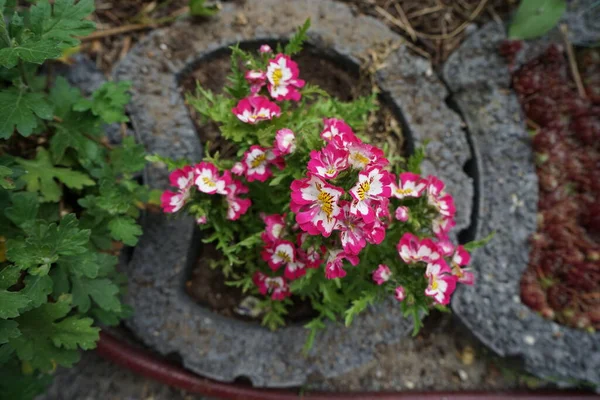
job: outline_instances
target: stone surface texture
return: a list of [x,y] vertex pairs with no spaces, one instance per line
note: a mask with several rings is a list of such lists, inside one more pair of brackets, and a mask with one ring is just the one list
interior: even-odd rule
[[[436,142],[429,144],[426,172],[437,173],[447,181],[449,191],[456,197],[460,229],[469,224],[473,194],[471,180],[462,170],[463,164],[472,157],[459,118],[445,103],[446,89],[432,73],[428,63],[407,51],[402,45],[401,39],[382,23],[370,17],[353,15],[345,5],[329,1],[307,0],[248,0],[242,5],[226,4],[217,17],[201,23],[185,20],[165,29],[154,31],[138,44],[115,69],[114,79],[132,81],[132,100],[129,110],[133,126],[139,139],[150,153],[196,161],[201,158],[202,147],[185,105],[178,83],[183,76],[216,51],[240,41],[257,43],[285,39],[309,16],[312,22],[309,43],[327,55],[356,64],[371,51],[383,43],[399,45],[377,77],[385,98],[390,101],[404,126],[406,136],[412,137],[415,146],[429,139]],[[186,218],[175,219],[150,214],[143,219],[144,234],[135,250],[127,272],[129,276],[129,293],[126,300],[136,311],[127,324],[143,342],[163,354],[178,354],[186,368],[205,376],[224,381],[232,381],[239,377],[246,377],[256,386],[282,387],[303,385],[306,381],[330,378],[353,370],[373,359],[376,345],[397,343],[411,331],[411,323],[401,317],[400,308],[392,301],[368,310],[348,328],[332,323],[322,332],[308,356],[301,354],[307,331],[301,326],[289,326],[276,332],[270,332],[256,324],[225,318],[193,302],[183,290],[185,280],[196,257],[199,242],[192,219]],[[167,171],[156,165],[146,169],[146,182],[154,188],[167,188]]]
[[[523,359],[527,370],[534,374],[566,385],[584,381],[600,384],[600,335],[572,329],[544,319],[521,302],[519,285],[521,276],[528,263],[529,248],[528,239],[536,230],[538,185],[530,142],[517,96],[510,88],[510,74],[508,66],[498,52],[498,46],[506,37],[504,26],[492,22],[467,39],[448,60],[443,70],[444,79],[452,91],[451,102],[457,106],[466,121],[477,163],[479,180],[476,184],[475,224],[472,228],[479,239],[492,232],[496,233],[491,242],[475,252],[472,263],[479,279],[475,286],[461,286],[453,298],[452,308],[477,337],[501,356],[517,356]],[[544,38],[526,42],[516,66],[538,56],[556,36],[554,32]],[[600,39],[596,30],[596,40]]]

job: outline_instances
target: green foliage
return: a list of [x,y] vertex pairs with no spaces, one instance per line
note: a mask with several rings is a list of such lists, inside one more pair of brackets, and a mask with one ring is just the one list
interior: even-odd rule
[[285,54],[289,55],[293,55],[298,53],[302,51],[304,42],[307,40],[307,32],[311,24],[310,19],[307,19],[304,23],[298,30],[286,45],[284,51]]
[[532,39],[543,35],[556,25],[566,10],[566,0],[522,0],[509,28],[509,38],[514,39]]
[[12,399],[30,399],[40,392],[57,366],[70,366],[79,360],[79,351],[94,348],[99,334],[98,321],[113,325],[132,311],[119,301],[124,289],[124,277],[116,271],[117,257],[113,255],[113,241],[132,246],[136,244],[142,230],[136,221],[140,211],[152,193],[133,178],[146,164],[144,148],[131,138],[125,138],[120,146],[109,146],[104,137],[102,125],[128,121],[124,106],[129,100],[129,82],[106,83],[87,99],[63,78],[38,75],[36,65],[60,56],[63,50],[77,45],[80,37],[91,32],[95,25],[87,19],[94,9],[94,0],[42,0],[26,9],[22,7],[16,12],[0,0],[0,115],[0,223],[0,373],[5,379],[0,380],[0,393]]
[[464,247],[467,251],[472,251],[476,249],[484,246],[492,240],[495,235],[495,231],[489,234],[489,235],[482,239],[476,241],[472,241],[470,242],[465,244]]
[[212,16],[218,13],[219,9],[217,6],[206,6],[206,0],[189,0],[189,3],[190,15],[194,16],[203,17],[207,17]]

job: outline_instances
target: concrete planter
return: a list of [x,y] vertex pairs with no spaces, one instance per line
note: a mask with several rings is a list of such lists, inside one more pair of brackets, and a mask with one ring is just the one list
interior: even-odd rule
[[[135,47],[115,69],[114,79],[133,81],[130,115],[137,137],[149,152],[177,158],[184,157],[196,161],[201,158],[202,147],[179,88],[181,79],[192,69],[224,48],[237,42],[254,43],[286,39],[306,18],[311,17],[310,45],[318,54],[358,68],[359,60],[383,42],[400,46],[384,61],[385,67],[376,74],[384,101],[392,108],[413,146],[430,140],[424,173],[435,173],[444,179],[456,200],[458,211],[457,229],[466,228],[470,222],[473,193],[472,181],[462,169],[472,155],[459,118],[445,103],[447,89],[431,72],[430,64],[402,46],[402,39],[374,18],[353,15],[345,5],[329,1],[305,0],[247,0],[243,6],[227,4],[217,17],[201,24],[185,20],[166,29],[154,31]],[[392,301],[369,309],[348,328],[332,323],[321,333],[308,357],[301,354],[307,331],[301,326],[290,326],[273,333],[256,324],[223,317],[193,302],[184,291],[184,283],[196,258],[199,244],[194,221],[186,218],[174,219],[158,215],[147,215],[143,221],[144,234],[134,252],[127,271],[130,280],[127,301],[136,311],[127,324],[143,342],[164,355],[178,355],[186,368],[201,375],[223,381],[231,381],[241,377],[249,379],[255,386],[274,387],[300,386],[312,377],[334,377],[360,366],[372,359],[375,344],[398,342],[409,333],[413,326],[401,316],[400,308]],[[146,172],[146,183],[155,188],[167,188],[167,171],[151,165]]]
[[[538,195],[538,184],[529,137],[517,96],[510,88],[510,72],[506,63],[498,51],[499,44],[506,39],[505,27],[492,22],[470,36],[448,60],[442,73],[452,93],[450,100],[457,106],[465,119],[477,162],[480,180],[476,186],[475,223],[473,229],[477,238],[482,238],[495,230],[496,234],[491,243],[476,252],[472,262],[479,278],[474,287],[461,287],[453,297],[452,308],[471,330],[489,347],[502,356],[514,356],[522,358],[528,371],[540,377],[566,385],[578,384],[583,381],[600,385],[600,335],[569,328],[544,319],[521,302],[519,285],[522,273],[528,265],[529,250],[528,239],[537,229],[536,219]],[[572,3],[573,10],[565,17],[565,21],[576,29],[571,30],[570,40],[575,43],[586,43],[600,39],[600,29],[594,28],[588,12],[584,14],[586,1]],[[540,55],[552,41],[561,40],[556,30],[541,39],[526,42],[516,61],[517,66]]]

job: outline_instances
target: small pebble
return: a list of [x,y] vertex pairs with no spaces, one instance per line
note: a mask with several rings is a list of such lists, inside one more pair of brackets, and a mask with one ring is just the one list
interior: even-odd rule
[[406,381],[405,384],[405,386],[409,389],[413,389],[415,388],[415,384],[414,383],[410,381]]
[[468,376],[467,372],[461,369],[457,371],[460,379],[464,382],[468,380]]
[[161,43],[159,46],[160,49],[164,51],[168,50],[168,46],[164,43]]
[[534,337],[530,335],[526,335],[524,338],[525,343],[529,345],[534,345],[536,340],[535,339]]

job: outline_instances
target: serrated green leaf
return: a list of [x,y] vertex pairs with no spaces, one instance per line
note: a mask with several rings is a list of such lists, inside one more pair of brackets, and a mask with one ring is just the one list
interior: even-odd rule
[[125,244],[129,246],[134,246],[137,244],[138,238],[142,233],[142,229],[136,222],[133,218],[126,216],[120,216],[113,219],[109,222],[108,227],[114,239],[121,241]]
[[117,312],[121,312],[121,304],[118,297],[119,293],[119,289],[110,279],[92,279],[72,277],[72,284],[73,304],[78,307],[80,312],[85,313],[91,308],[91,299],[101,308],[107,311]]
[[169,171],[172,171],[176,169],[181,168],[187,165],[192,165],[191,161],[184,159],[180,159],[174,160],[167,157],[164,157],[158,154],[152,154],[145,157],[148,162],[157,163],[162,163],[166,165]]
[[[32,368],[44,371],[51,371],[58,365],[71,366],[80,359],[78,351],[72,349],[71,345],[67,348],[58,348],[53,342],[54,336],[61,333],[61,329],[56,328],[57,323],[71,311],[71,296],[63,295],[58,298],[56,302],[44,304],[27,312],[15,319],[18,324],[22,335],[9,341],[9,345],[14,348],[19,358],[30,363]],[[82,342],[88,343],[89,329],[82,333]],[[89,328],[97,333],[99,328]]]
[[514,39],[530,39],[541,36],[554,27],[558,22],[566,10],[566,0],[522,0],[509,28],[509,38]]
[[12,320],[6,320],[0,319],[0,344],[8,343],[9,339],[18,337],[20,334],[18,327],[18,323]]
[[[33,400],[49,386],[52,380],[52,375],[39,373],[25,374],[22,371],[22,366],[19,360],[15,357],[5,364],[0,366],[0,376],[3,376],[0,380],[0,392],[2,395],[2,399],[13,400]],[[0,346],[0,351],[3,347],[8,348],[11,346]]]
[[47,302],[47,298],[50,293],[52,293],[53,285],[53,281],[48,275],[36,276],[29,275],[24,278],[25,286],[20,292],[30,300],[29,307],[37,307]]
[[61,52],[54,41],[50,40],[39,40],[31,39],[13,47],[9,47],[0,49],[0,66],[9,69],[14,68],[18,63],[20,59],[26,62],[41,64],[46,60],[60,57]]
[[20,277],[21,271],[17,266],[9,265],[0,270],[0,289],[7,289],[16,283]]
[[0,115],[2,115],[0,122],[0,139],[8,139],[13,133],[15,127],[20,134],[24,136],[29,136],[37,127],[39,122],[38,118],[47,120],[52,118],[52,107],[47,101],[43,93],[35,93],[26,92],[24,88],[11,87],[0,92]]
[[60,256],[70,256],[82,254],[88,251],[87,246],[90,235],[90,230],[84,229],[79,229],[77,219],[74,214],[68,214],[62,219],[58,225],[55,223],[49,224],[44,221],[38,221],[31,229],[27,231],[28,235],[25,239],[12,239],[7,241],[7,258],[18,266],[23,269],[33,268],[39,266],[49,265],[56,262]]
[[78,316],[71,316],[55,324],[53,328],[52,340],[55,346],[71,350],[75,350],[79,347],[85,350],[96,348],[96,343],[99,337],[99,329],[93,326],[93,319],[89,318],[82,318]]
[[27,160],[19,158],[14,159],[28,172],[20,178],[25,182],[27,190],[31,192],[40,192],[43,201],[58,202],[63,192],[56,182],[55,179],[61,182],[71,189],[81,189],[86,186],[92,186],[96,184],[89,176],[81,172],[67,168],[55,167],[50,158],[48,151],[40,147],[38,149],[37,158],[33,160]]
[[36,194],[27,192],[18,192],[11,195],[12,206],[5,209],[4,212],[5,216],[18,226],[22,226],[33,223],[38,213],[39,207],[38,199]]
[[10,292],[6,290],[0,290],[0,318],[4,319],[17,317],[19,314],[19,310],[27,306],[30,301],[28,297],[19,292]]
[[15,186],[14,182],[12,178],[13,173],[12,169],[5,166],[0,165],[0,187],[7,190],[11,190],[15,188]]
[[100,308],[94,307],[92,308],[91,312],[95,318],[105,325],[111,326],[115,326],[119,324],[122,320],[131,317],[133,314],[133,308],[123,303],[121,312],[106,311]]
[[307,39],[307,32],[310,27],[311,23],[310,18],[308,18],[292,37],[285,47],[284,53],[288,55],[293,55],[300,52],[303,48],[303,44]]
[[110,154],[110,162],[114,169],[119,172],[131,174],[142,170],[146,166],[145,151],[143,145],[137,144],[132,136],[130,136],[125,138],[120,146],[112,150]]
[[74,275],[79,276],[84,276],[90,278],[97,278],[100,265],[99,267],[99,256],[95,253],[90,251],[79,255],[69,256],[64,256],[60,257],[58,264]]
[[53,8],[47,0],[40,0],[30,10],[30,19],[33,32],[40,36],[41,38],[54,41],[59,49],[77,46],[81,42],[77,37],[84,36],[90,33],[96,28],[93,22],[85,19],[94,11],[94,0],[81,0],[77,2],[73,0],[55,0]]
[[95,91],[92,96],[92,100],[83,99],[75,104],[73,109],[77,111],[82,111],[91,110],[93,114],[100,117],[104,122],[109,124],[113,123],[130,121],[125,113],[125,107],[129,101],[131,96],[127,92],[131,86],[131,82],[107,82]]

